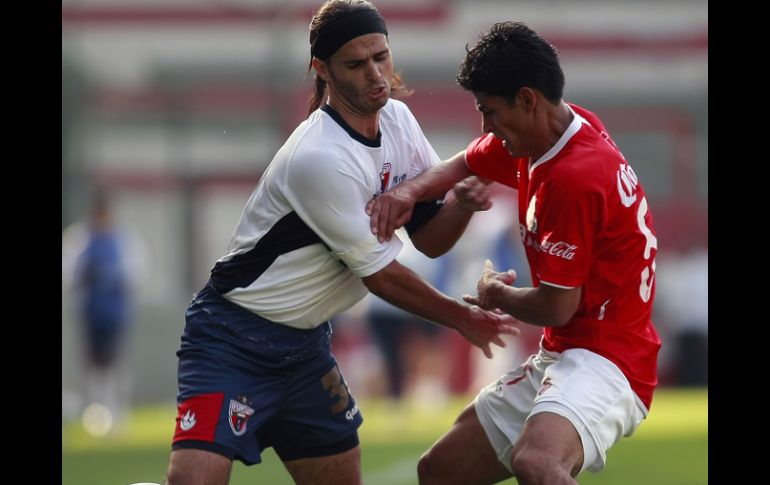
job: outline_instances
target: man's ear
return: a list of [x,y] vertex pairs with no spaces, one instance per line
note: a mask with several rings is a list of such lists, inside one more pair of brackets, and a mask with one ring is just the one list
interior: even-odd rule
[[315,70],[318,76],[325,82],[329,82],[329,77],[328,68],[325,62],[320,60],[314,57],[311,61],[311,65]]
[[526,112],[533,112],[537,104],[537,97],[535,91],[531,88],[525,86],[520,88],[517,94],[517,103],[520,103]]

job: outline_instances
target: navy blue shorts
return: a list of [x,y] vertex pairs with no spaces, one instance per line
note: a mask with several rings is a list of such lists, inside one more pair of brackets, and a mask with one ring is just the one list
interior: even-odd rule
[[282,460],[337,454],[358,446],[357,428],[362,424],[362,417],[330,350],[331,324],[327,322],[312,330],[301,330],[271,322],[223,298],[207,284],[193,299],[186,313],[186,324],[179,352],[178,380],[179,384],[177,422],[172,449],[191,448],[209,450],[250,465],[261,462],[260,452],[271,445]]

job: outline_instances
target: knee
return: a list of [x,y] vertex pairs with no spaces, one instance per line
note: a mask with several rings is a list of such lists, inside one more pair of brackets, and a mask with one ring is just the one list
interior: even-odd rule
[[175,466],[173,462],[168,467],[166,478],[165,485],[196,485],[197,483],[194,474],[190,474],[184,467]]
[[220,485],[228,483],[232,465],[231,459],[218,453],[196,449],[180,449],[172,451],[167,472],[166,485],[201,485],[205,484]]
[[511,466],[513,474],[520,482],[531,483],[545,483],[543,481],[550,469],[550,465],[547,457],[540,453],[533,451],[522,450],[512,458]]
[[431,454],[431,449],[422,455],[418,463],[417,470],[419,485],[428,485],[436,483],[441,483],[441,478],[440,473],[441,469],[437,464],[435,459]]
[[170,467],[167,473],[165,485],[184,485],[187,483],[185,479],[181,473],[176,469],[174,467]]

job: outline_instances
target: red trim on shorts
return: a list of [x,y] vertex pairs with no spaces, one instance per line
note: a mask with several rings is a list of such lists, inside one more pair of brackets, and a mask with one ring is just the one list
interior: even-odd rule
[[203,394],[191,398],[179,404],[174,437],[173,442],[184,440],[195,440],[209,442],[213,442],[221,410],[224,397],[224,392]]

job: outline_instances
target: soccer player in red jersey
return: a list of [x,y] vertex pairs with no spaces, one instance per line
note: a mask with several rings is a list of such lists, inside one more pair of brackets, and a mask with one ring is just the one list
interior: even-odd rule
[[495,483],[514,475],[520,483],[575,484],[574,477],[585,468],[595,472],[604,468],[607,450],[623,436],[630,436],[647,415],[657,381],[657,355],[661,343],[651,320],[657,240],[644,191],[634,172],[596,115],[585,109],[562,100],[564,78],[555,48],[523,23],[505,22],[496,24],[469,50],[459,70],[458,83],[473,94],[482,117],[483,134],[456,156],[368,203],[372,230],[383,241],[408,217],[415,202],[439,197],[453,186],[458,198],[474,199],[478,191],[478,177],[494,180],[518,190],[518,220],[532,275],[533,287],[515,287],[516,271],[497,272],[488,260],[477,286],[477,294],[464,299],[485,309],[499,309],[526,323],[544,327],[540,351],[481,391],[452,426],[419,461],[418,472],[421,484]]

